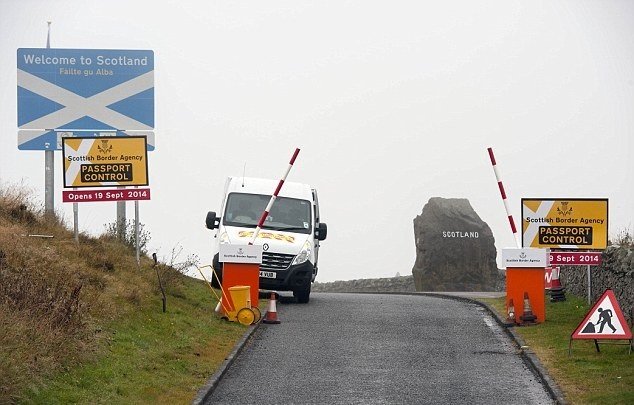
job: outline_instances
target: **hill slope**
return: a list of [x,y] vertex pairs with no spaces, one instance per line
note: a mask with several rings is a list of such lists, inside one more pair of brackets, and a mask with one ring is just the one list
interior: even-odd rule
[[28,195],[20,190],[1,189],[0,194],[0,403],[29,402],[190,402],[197,390],[224,359],[244,330],[243,326],[219,320],[212,312],[216,302],[203,282],[186,277],[170,266],[159,265],[167,295],[167,312],[163,314],[155,269],[150,259],[143,257],[139,267],[136,263],[133,249],[108,236],[93,238],[82,235],[78,244],[70,233],[56,218],[46,218],[30,204]]

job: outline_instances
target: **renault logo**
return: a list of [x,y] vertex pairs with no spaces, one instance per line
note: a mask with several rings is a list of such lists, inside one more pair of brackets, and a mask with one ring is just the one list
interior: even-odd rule
[[263,249],[263,251],[268,251],[269,247],[270,246],[266,243],[264,243],[262,247]]

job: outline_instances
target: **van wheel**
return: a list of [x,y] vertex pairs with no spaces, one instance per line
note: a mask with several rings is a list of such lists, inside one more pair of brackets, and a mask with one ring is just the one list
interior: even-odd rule
[[293,294],[296,299],[298,303],[300,303],[304,304],[309,302],[311,289],[311,285],[309,284],[308,286],[302,289],[293,291]]
[[[221,288],[222,278],[222,270],[215,270],[215,272],[218,276],[218,278],[212,273],[211,282],[212,287],[219,289]],[[218,280],[218,279],[219,277],[220,281],[220,284]]]

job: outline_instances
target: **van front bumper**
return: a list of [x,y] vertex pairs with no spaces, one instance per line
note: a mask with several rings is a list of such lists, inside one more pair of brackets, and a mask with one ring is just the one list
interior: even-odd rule
[[[286,291],[301,290],[307,288],[311,284],[314,266],[309,260],[299,265],[292,265],[285,270],[276,270],[264,268],[259,269],[264,272],[271,272],[275,273],[275,278],[261,277],[259,279],[260,289],[264,289],[282,291]],[[213,266],[222,280],[222,264],[218,259],[218,253],[213,257]]]

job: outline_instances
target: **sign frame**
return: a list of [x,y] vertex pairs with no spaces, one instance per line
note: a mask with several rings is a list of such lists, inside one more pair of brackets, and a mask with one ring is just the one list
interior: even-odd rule
[[41,48],[18,48],[16,52],[17,82],[17,124],[22,133],[18,132],[18,150],[54,150],[51,140],[56,136],[50,132],[55,130],[128,131],[152,131],[155,126],[154,50],[93,49]]
[[584,265],[599,266],[602,262],[602,252],[584,251],[550,251],[550,264],[555,266],[566,265]]
[[113,189],[105,190],[101,189],[93,190],[62,190],[63,203],[105,202],[130,201],[151,200],[151,188],[127,188],[125,189]]
[[219,245],[219,262],[235,263],[262,264],[262,254],[263,250],[261,245],[246,245],[224,244]]
[[[525,247],[582,250],[604,250],[608,245],[609,203],[609,198],[521,198],[522,228],[521,244]],[[591,238],[591,243],[565,244],[541,243],[539,233],[541,229],[551,227],[551,222],[557,222],[553,230],[559,232],[563,229],[572,234],[564,236],[585,242],[588,234]],[[604,208],[588,207],[589,204],[604,205],[605,210],[599,213],[592,212],[598,218],[584,218],[593,220],[602,220],[602,223],[583,223],[584,217],[579,218],[575,216],[579,210],[574,210],[572,204],[568,210],[564,209],[570,203],[579,203],[585,206],[585,210],[599,210]],[[539,203],[538,208],[534,211],[527,207],[526,203],[534,204]],[[553,207],[563,218],[552,218]],[[575,227],[568,224],[575,224]]]
[[[120,137],[115,136],[111,137],[62,137],[63,169],[63,180],[64,188],[89,188],[112,187],[149,186],[149,178],[147,144],[147,137],[143,136],[132,136]],[[79,140],[104,141],[113,141],[116,143],[128,142],[137,139],[143,139],[143,149],[135,152],[141,154],[144,161],[143,167],[145,176],[144,181],[140,181],[134,182],[133,179],[123,184],[120,182],[91,182],[88,184],[68,184],[67,173],[68,169],[66,166],[67,160],[66,145],[67,141]],[[115,161],[103,164],[132,165],[132,163],[122,162]],[[132,173],[132,166],[129,171]]]
[[117,136],[121,137],[128,136],[147,136],[147,147],[148,151],[155,151],[155,133],[152,131],[129,131],[107,130],[18,130],[18,149],[21,150],[35,151],[39,150],[62,151],[62,143],[61,138],[66,137],[102,137]]
[[505,268],[511,267],[514,268],[544,268],[549,266],[549,253],[548,249],[538,248],[504,248],[502,251],[502,260]]
[[[594,340],[595,345],[597,352],[600,352],[598,340],[628,340],[628,343],[611,343],[614,344],[621,344],[629,346],[630,355],[632,351],[632,332],[627,322],[624,317],[623,313],[612,289],[608,288],[604,292],[586,314],[570,336],[569,345],[569,355],[571,354],[572,344],[572,340]],[[590,320],[597,309],[607,298],[610,302],[615,313],[611,316],[617,318],[624,333],[616,335],[612,334],[594,333],[583,332],[583,329],[592,323]],[[611,326],[611,321],[607,320],[608,326]],[[603,327],[606,322],[602,322]]]

